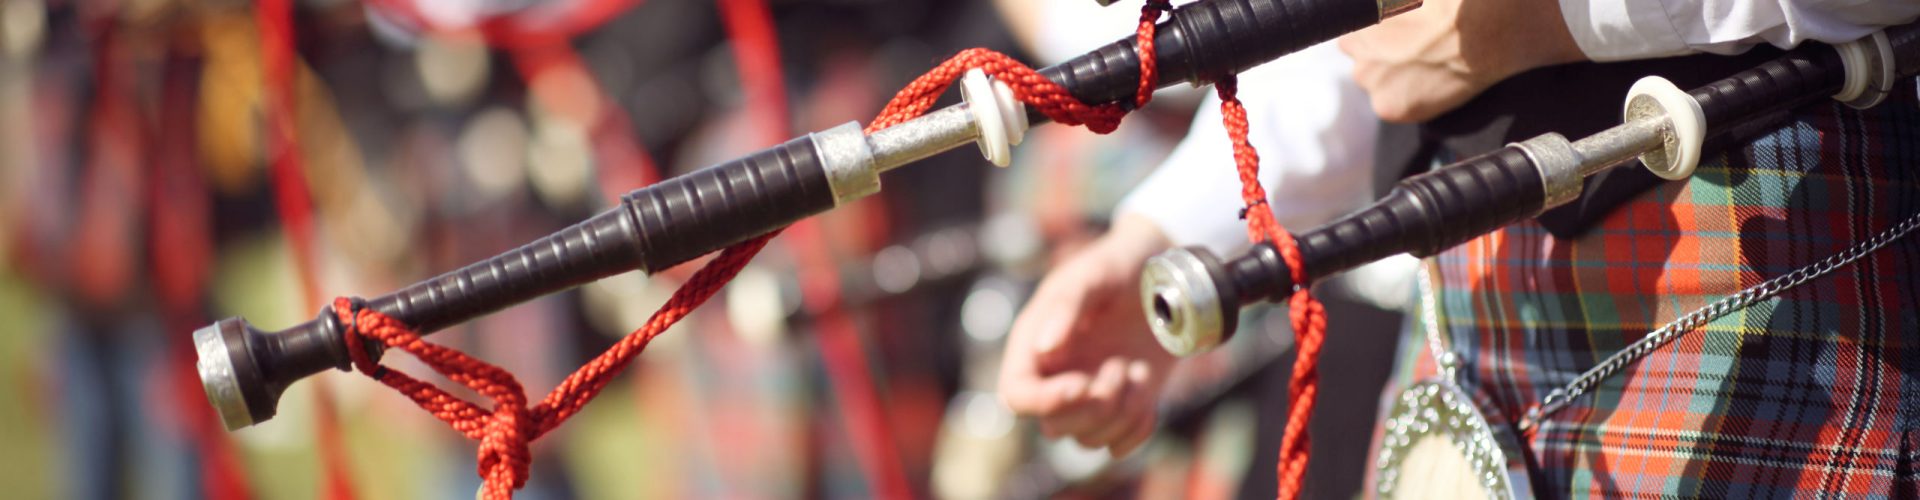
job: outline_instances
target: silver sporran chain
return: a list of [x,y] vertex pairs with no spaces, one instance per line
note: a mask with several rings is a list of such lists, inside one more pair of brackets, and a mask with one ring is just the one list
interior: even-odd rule
[[1714,302],[1680,317],[1612,355],[1565,386],[1553,390],[1537,405],[1529,409],[1518,424],[1522,431],[1528,431],[1602,382],[1684,334],[1700,327],[1715,319],[1772,297],[1845,266],[1905,236],[1920,225],[1920,213],[1916,213],[1896,225],[1823,260],[1766,281]]

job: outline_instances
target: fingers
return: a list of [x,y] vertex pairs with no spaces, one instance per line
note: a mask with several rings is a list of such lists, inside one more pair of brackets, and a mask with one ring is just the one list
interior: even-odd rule
[[1059,414],[1085,399],[1091,377],[1083,373],[1073,372],[1042,378],[1031,370],[1010,369],[1003,366],[998,392],[1004,404],[1017,414],[1043,416]]
[[[1114,451],[1130,451],[1151,434],[1157,391],[1150,366],[1163,366],[1173,360],[1143,331],[1131,281],[1118,277],[1137,270],[1137,263],[1118,266],[1105,246],[1096,245],[1051,272],[1012,323],[1001,366],[998,391],[1004,403],[1017,414],[1037,417],[1045,434],[1051,438],[1070,437],[1089,447],[1124,445]],[[1127,333],[1128,326],[1142,331]]]
[[1026,415],[1047,415],[1061,411],[1067,403],[1081,399],[1091,378],[1089,374],[1069,371],[1057,373],[1042,369],[1042,344],[1057,344],[1064,341],[1065,332],[1070,329],[1078,307],[1078,294],[1063,290],[1050,276],[1016,318],[1010,330],[1000,371],[999,391],[1004,403],[1016,413]]
[[1157,418],[1149,413],[1143,417],[1135,419],[1133,423],[1124,434],[1109,447],[1110,454],[1115,457],[1123,457],[1131,453],[1143,444],[1154,434]]
[[1121,399],[1126,393],[1125,362],[1115,357],[1104,362],[1089,382],[1083,397],[1066,403],[1059,411],[1040,415],[1043,431],[1050,437],[1072,436],[1086,446],[1099,446],[1105,443],[1097,438],[1111,432],[1109,428],[1114,424],[1114,416],[1121,408]]
[[1117,358],[1106,361],[1088,383],[1084,398],[1066,403],[1058,412],[1040,415],[1043,434],[1052,439],[1068,437],[1089,448],[1107,448],[1115,456],[1122,456],[1133,451],[1152,435],[1156,421],[1152,371],[1148,363],[1137,360],[1129,362]]
[[[1125,456],[1142,444],[1153,434],[1157,420],[1156,407],[1157,402],[1150,397],[1132,399],[1133,406],[1128,414],[1133,416],[1132,420],[1111,442],[1110,451],[1114,457]],[[1130,384],[1138,389],[1134,391],[1143,394],[1154,394],[1149,389],[1152,378],[1151,368],[1144,362],[1136,362],[1129,365],[1128,376]]]
[[1087,397],[1099,411],[1075,433],[1075,437],[1083,446],[1100,447],[1109,445],[1125,431],[1132,416],[1128,411],[1130,400],[1135,393],[1127,377],[1127,362],[1114,358],[1103,363],[1100,373],[1089,387]]
[[1015,318],[1009,332],[1009,355],[1014,354],[1014,349],[1021,349],[1019,361],[1027,362],[1031,367],[1039,368],[1041,358],[1052,353],[1071,350],[1068,336],[1073,331],[1077,319],[1083,314],[1083,299],[1091,285],[1082,274],[1070,268],[1064,268],[1048,275]]

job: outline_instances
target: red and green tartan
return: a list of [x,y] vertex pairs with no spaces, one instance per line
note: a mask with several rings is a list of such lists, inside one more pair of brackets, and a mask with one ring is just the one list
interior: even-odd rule
[[[1909,81],[1888,102],[1865,112],[1827,101],[1797,112],[1781,129],[1702,164],[1693,179],[1661,185],[1624,205],[1578,239],[1558,240],[1532,221],[1507,227],[1434,257],[1443,330],[1465,362],[1459,381],[1507,416],[1521,416],[1548,394],[1652,330],[1715,300],[1828,257],[1920,211],[1920,113]],[[1920,317],[1920,245],[1920,234],[1892,244],[1853,264],[1689,333],[1638,361],[1523,436],[1537,494],[1543,497],[1728,498],[1911,498],[1920,495]],[[1416,327],[1403,343],[1401,383],[1434,373],[1424,337]]]

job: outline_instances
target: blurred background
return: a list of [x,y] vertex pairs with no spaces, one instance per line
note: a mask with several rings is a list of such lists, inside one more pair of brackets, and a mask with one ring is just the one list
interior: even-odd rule
[[[240,316],[268,331],[309,319],[336,295],[374,296],[514,247],[591,215],[628,190],[850,120],[868,121],[897,88],[960,49],[983,46],[1047,65],[1133,33],[1138,4],[1102,8],[1090,0],[86,0],[0,0],[0,483],[7,498],[468,498],[477,487],[473,445],[390,390],[357,374],[332,372],[291,387],[272,422],[231,433],[220,428],[199,387],[188,333],[221,317]],[[585,412],[534,446],[535,470],[522,498],[1272,497],[1272,466],[1284,410],[1285,362],[1291,342],[1283,313],[1250,308],[1233,346],[1182,368],[1161,404],[1166,426],[1146,449],[1123,459],[1042,438],[992,393],[1006,327],[1050,263],[1102,232],[1117,199],[1159,162],[1185,131],[1201,90],[1171,88],[1108,137],[1059,126],[1034,129],[1008,169],[994,169],[968,147],[887,174],[881,194],[819,217],[781,237],[717,298],[661,338]],[[432,337],[512,370],[535,396],[641,323],[695,266],[653,276],[631,273],[512,308]],[[1342,293],[1335,284],[1329,306],[1338,323],[1324,363],[1330,387],[1315,426],[1346,424],[1349,436],[1315,440],[1315,490],[1346,498],[1357,491],[1372,417],[1406,292]],[[403,355],[386,362],[412,374],[429,371]]]

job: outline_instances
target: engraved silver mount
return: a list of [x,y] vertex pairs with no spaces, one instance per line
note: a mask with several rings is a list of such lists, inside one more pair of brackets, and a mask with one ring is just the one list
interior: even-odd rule
[[1212,349],[1224,340],[1223,330],[1227,328],[1228,319],[1222,309],[1222,298],[1209,272],[1207,263],[1193,249],[1175,248],[1150,258],[1143,269],[1141,284],[1143,307],[1155,338],[1166,351],[1177,356],[1187,356]]
[[226,428],[231,431],[252,425],[254,422],[236,376],[229,349],[221,330],[229,325],[237,326],[238,321],[224,320],[194,331],[192,337],[197,357],[196,368],[209,402],[219,415]]
[[[1448,498],[1531,499],[1533,495],[1525,460],[1515,435],[1503,422],[1477,409],[1470,395],[1449,381],[1425,379],[1400,392],[1386,420],[1379,450],[1375,458],[1374,494],[1381,499]],[[1471,476],[1468,481],[1460,481],[1461,467]]]

